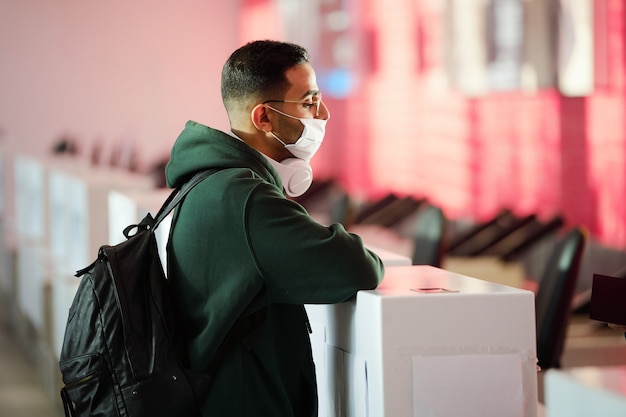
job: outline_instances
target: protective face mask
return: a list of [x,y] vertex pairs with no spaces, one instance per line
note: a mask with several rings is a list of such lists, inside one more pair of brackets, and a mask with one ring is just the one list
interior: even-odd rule
[[293,119],[299,120],[304,126],[304,128],[300,137],[294,144],[286,144],[277,136],[272,132],[269,133],[284,146],[289,151],[297,158],[304,160],[309,162],[321,146],[325,133],[325,129],[328,119],[320,119],[298,118],[282,112],[270,106],[266,106],[269,108],[280,114]]

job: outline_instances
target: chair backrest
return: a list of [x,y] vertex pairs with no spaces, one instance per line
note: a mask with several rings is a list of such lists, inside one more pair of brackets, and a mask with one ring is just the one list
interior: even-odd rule
[[329,212],[329,220],[330,224],[336,223],[340,223],[347,227],[351,222],[351,218],[352,202],[350,196],[346,191],[340,190],[331,202]]
[[504,262],[509,262],[521,257],[524,253],[530,251],[535,245],[539,244],[542,240],[550,237],[556,234],[565,223],[564,218],[560,215],[556,215],[546,222],[539,222],[534,225],[535,227],[525,230],[526,234],[521,240],[507,247],[503,246],[501,251],[498,254]]
[[587,231],[582,227],[578,226],[570,229],[556,245],[548,260],[543,274],[540,279],[535,301],[538,363],[542,369],[559,368],[567,330],[572,312],[572,303],[584,250],[587,240]]
[[359,224],[366,222],[368,218],[377,212],[393,202],[398,198],[395,194],[389,193],[381,198],[367,205],[361,209],[355,214],[354,223]]
[[411,214],[417,212],[424,200],[415,199],[409,195],[405,197],[397,198],[393,201],[387,204],[360,222],[362,224],[378,225],[384,227],[391,227],[397,224]]
[[413,242],[412,265],[428,265],[440,267],[445,250],[445,244],[444,240],[446,227],[446,218],[441,208],[428,204],[421,209],[417,217],[413,231]]
[[507,229],[517,222],[518,218],[508,209],[502,209],[495,217],[488,221],[479,224],[470,230],[451,240],[448,249],[449,253],[454,256],[475,256],[478,248],[480,248],[496,239]]

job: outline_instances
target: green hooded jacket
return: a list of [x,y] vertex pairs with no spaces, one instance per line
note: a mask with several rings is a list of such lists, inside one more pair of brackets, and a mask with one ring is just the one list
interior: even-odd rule
[[202,406],[204,416],[226,416],[317,417],[317,398],[315,374],[304,304],[345,302],[362,289],[374,289],[382,281],[383,269],[381,259],[364,247],[360,237],[345,231],[342,225],[323,226],[312,219],[301,205],[285,197],[280,177],[263,155],[243,142],[227,134],[190,121],[174,144],[166,171],[167,184],[171,187],[179,186],[196,172],[211,168],[220,169],[194,188],[175,212],[168,250],[168,271],[175,300],[182,311],[187,350],[192,367],[204,368],[231,327],[239,317],[266,307],[266,319],[244,341],[236,345],[219,365],[208,397]]

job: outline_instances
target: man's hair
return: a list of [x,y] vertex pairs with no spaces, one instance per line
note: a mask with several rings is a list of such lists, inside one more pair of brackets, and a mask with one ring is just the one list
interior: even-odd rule
[[284,73],[289,69],[300,64],[307,63],[309,59],[307,50],[296,44],[267,40],[251,42],[234,51],[224,65],[222,72],[221,85],[222,99],[227,111],[235,110],[236,106],[246,105],[255,101],[273,99],[281,99],[285,92],[290,87]]

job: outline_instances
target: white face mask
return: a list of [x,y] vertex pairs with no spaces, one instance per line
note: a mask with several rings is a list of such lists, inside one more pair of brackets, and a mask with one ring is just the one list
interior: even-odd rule
[[298,118],[282,112],[270,106],[266,106],[269,108],[280,114],[293,119],[299,120],[304,126],[303,132],[298,140],[292,144],[286,144],[272,132],[269,133],[277,140],[290,152],[297,158],[309,162],[320,147],[322,143],[325,133],[325,129],[328,119]]

